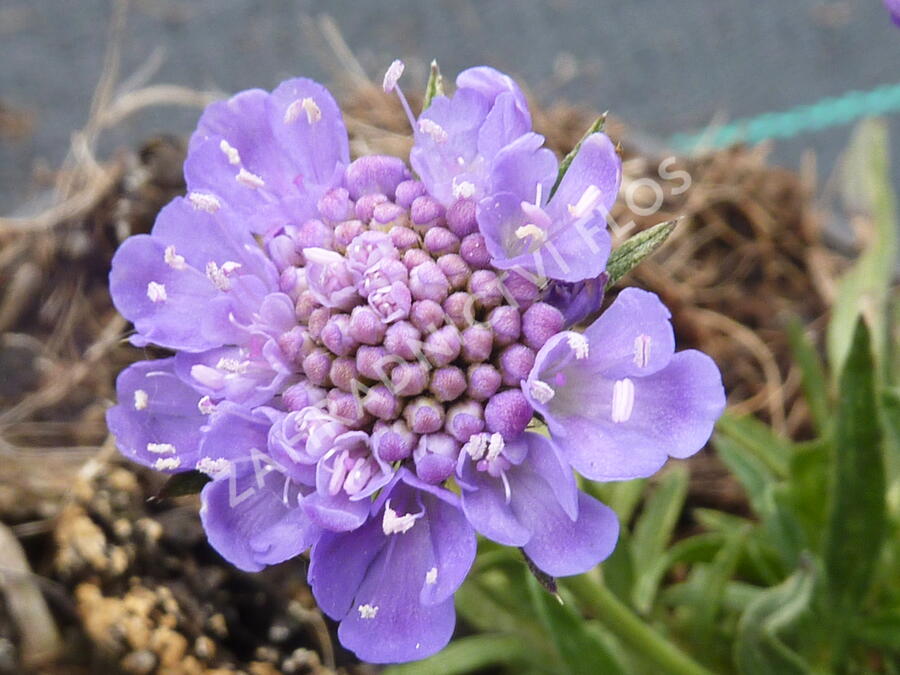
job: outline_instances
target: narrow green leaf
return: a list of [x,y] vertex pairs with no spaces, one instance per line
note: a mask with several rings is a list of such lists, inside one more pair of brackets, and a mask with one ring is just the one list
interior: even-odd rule
[[595,120],[590,126],[584,135],[570,152],[564,157],[559,166],[558,175],[554,184],[551,189],[547,200],[550,201],[557,190],[564,176],[568,170],[572,162],[577,155],[585,141],[593,134],[601,131],[605,123],[606,117],[606,112]]
[[682,465],[676,465],[664,475],[659,484],[651,493],[646,502],[644,510],[634,528],[632,543],[632,554],[635,567],[635,584],[633,589],[632,602],[639,612],[648,612],[652,604],[660,579],[654,570],[655,562],[661,558],[670,539],[683,508],[687,492],[688,476],[686,468]]
[[443,81],[443,77],[441,73],[436,60],[432,60],[431,64],[429,78],[426,84],[425,93],[423,101],[423,111],[429,107],[433,99],[437,96],[444,96]]
[[749,605],[739,621],[737,638],[734,647],[734,659],[739,672],[743,675],[806,675],[812,671],[801,656],[788,645],[791,631],[809,609],[815,584],[814,571],[808,566],[804,566],[780,585],[763,592]]
[[839,616],[852,616],[863,601],[878,561],[886,527],[885,483],[882,433],[878,417],[875,381],[875,370],[868,327],[860,318],[840,379],[831,482],[831,502],[826,534],[824,559],[828,585],[834,609]]
[[531,577],[528,581],[528,589],[535,612],[545,627],[557,650],[561,663],[557,664],[556,672],[574,675],[592,675],[597,672],[624,675],[626,671],[616,658],[596,636],[587,630],[586,622],[573,608],[571,604],[565,604],[555,596],[546,592],[535,578]]
[[875,616],[863,619],[856,627],[853,632],[855,637],[873,647],[887,649],[900,653],[900,609],[895,609]]
[[629,238],[612,252],[607,263],[606,273],[608,277],[606,288],[610,287],[638,264],[653,253],[661,246],[676,227],[677,219],[660,223]]
[[804,333],[803,324],[795,317],[788,324],[788,333],[793,357],[800,369],[802,385],[806,401],[815,427],[820,436],[827,432],[831,418],[828,394],[828,383],[822,362],[814,346]]
[[740,483],[746,492],[751,505],[756,514],[764,518],[771,515],[771,504],[768,494],[778,480],[775,474],[755,455],[747,451],[745,446],[726,436],[717,433],[713,440],[713,445],[722,461]]
[[839,373],[851,347],[857,316],[865,316],[873,330],[875,354],[885,355],[887,327],[891,314],[888,310],[888,296],[898,249],[898,230],[888,155],[889,142],[886,122],[882,120],[869,120],[859,125],[847,150],[843,163],[843,177],[844,199],[850,212],[867,215],[874,225],[874,235],[857,261],[840,282],[826,337],[829,364],[834,375]]
[[401,665],[391,666],[382,671],[383,675],[433,675],[437,673],[444,675],[463,675],[489,666],[526,664],[535,658],[534,652],[529,648],[529,644],[518,635],[508,635],[489,634],[464,637],[453,642],[440,652],[425,660]]
[[779,435],[769,426],[750,415],[738,417],[725,413],[717,423],[717,430],[727,435],[733,440],[742,445],[760,461],[764,464],[771,473],[780,478],[787,477],[790,458],[792,452],[791,443]]

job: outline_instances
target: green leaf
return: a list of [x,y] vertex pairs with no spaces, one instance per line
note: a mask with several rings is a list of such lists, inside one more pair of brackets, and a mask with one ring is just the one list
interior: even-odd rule
[[875,371],[868,329],[864,321],[860,319],[840,378],[831,482],[831,504],[826,533],[824,557],[827,580],[833,606],[838,616],[852,616],[860,605],[868,589],[879,558],[886,527],[885,484],[882,431],[879,422],[875,383]]
[[644,510],[634,528],[631,548],[635,569],[635,583],[633,588],[632,603],[641,614],[650,610],[661,578],[655,568],[655,563],[661,558],[670,539],[683,508],[687,492],[688,478],[687,469],[682,465],[676,465],[662,477],[660,482],[647,499]]
[[626,671],[604,644],[592,633],[588,631],[586,623],[570,604],[563,604],[558,595],[547,593],[535,578],[528,578],[528,589],[535,612],[551,637],[560,659],[556,672],[574,675],[592,675],[598,672],[624,675]]
[[584,135],[577,143],[573,149],[564,157],[559,166],[558,175],[555,182],[550,191],[547,202],[549,202],[557,190],[564,176],[586,140],[592,135],[601,131],[605,123],[606,117],[606,112],[593,122]]
[[822,362],[814,346],[805,334],[802,322],[795,318],[788,323],[788,333],[793,357],[800,370],[803,389],[805,397],[815,428],[820,435],[825,435],[830,425],[831,418],[828,391],[828,383]]
[[881,614],[863,619],[855,628],[853,632],[855,638],[873,647],[888,649],[895,652],[900,652],[900,609],[896,609]]
[[720,458],[746,491],[751,505],[755,513],[763,518],[772,514],[770,495],[770,491],[777,481],[777,477],[759,457],[747,451],[746,446],[741,444],[729,437],[717,433],[713,440],[713,444]]
[[610,287],[638,264],[657,250],[665,241],[675,228],[678,220],[673,220],[660,223],[629,238],[612,252],[607,263],[606,272],[608,278],[606,288]]
[[152,496],[149,500],[154,502],[176,497],[190,495],[199,493],[202,489],[211,479],[209,476],[199,471],[189,471],[181,473],[175,474],[169,478],[156,495]]
[[769,426],[750,416],[737,417],[726,413],[720,419],[717,424],[717,430],[727,435],[733,440],[740,444],[763,464],[775,476],[782,478],[787,477],[790,458],[792,451],[790,442],[780,436]]
[[465,637],[452,642],[440,652],[429,658],[422,661],[388,667],[382,671],[383,675],[433,675],[437,673],[444,675],[460,675],[491,666],[504,665],[527,664],[537,657],[520,635],[508,635],[488,634]]
[[622,523],[628,523],[631,519],[634,512],[643,494],[647,482],[645,478],[625,481],[602,483],[584,480],[581,488],[614,510]]
[[443,81],[443,77],[441,73],[436,60],[432,60],[431,64],[429,78],[426,84],[422,110],[426,110],[430,105],[433,99],[437,96],[444,96]]
[[784,582],[762,593],[749,605],[739,621],[737,638],[734,647],[734,659],[739,672],[743,675],[805,675],[811,672],[809,665],[787,643],[792,629],[809,610],[815,585],[815,576],[812,567],[806,564]]
[[848,211],[868,215],[874,226],[873,236],[857,261],[840,282],[827,333],[827,349],[830,366],[834,374],[839,373],[850,349],[857,317],[864,315],[873,329],[875,352],[879,355],[885,355],[885,342],[890,314],[887,303],[898,248],[898,231],[894,198],[891,186],[888,152],[887,124],[882,120],[869,120],[859,125],[844,158],[842,183]]

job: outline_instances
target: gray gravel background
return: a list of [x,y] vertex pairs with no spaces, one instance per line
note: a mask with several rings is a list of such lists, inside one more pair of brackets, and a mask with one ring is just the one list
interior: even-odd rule
[[[606,109],[660,140],[676,132],[697,129],[713,119],[732,119],[814,102],[823,97],[900,81],[900,31],[893,27],[880,0],[754,0],[597,0],[387,0],[381,1],[321,0],[134,0],[123,47],[122,74],[129,74],[157,50],[164,60],[153,81],[232,91],[255,86],[272,87],[285,77],[302,74],[329,81],[328,54],[303,28],[304,19],[329,13],[370,75],[378,77],[395,56],[408,60],[407,87],[424,77],[426,63],[435,56],[447,75],[474,64],[488,63],[524,79],[542,102],[562,98]],[[19,138],[0,134],[0,213],[22,212],[39,191],[34,178],[42,167],[55,167],[66,151],[71,131],[84,123],[103,58],[112,0],[0,0],[0,105],[32,117],[31,133]],[[198,111],[167,108],[142,113],[107,138],[105,150],[161,132],[188,133]],[[796,166],[804,149],[815,149],[824,176],[847,141],[848,126],[779,143],[774,157],[785,165]],[[894,156],[900,152],[900,117],[892,117]]]

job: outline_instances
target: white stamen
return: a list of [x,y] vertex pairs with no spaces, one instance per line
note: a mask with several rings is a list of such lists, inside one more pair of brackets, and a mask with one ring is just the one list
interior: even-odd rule
[[457,159],[457,164],[460,166],[464,166],[466,162],[463,156],[458,156]]
[[571,332],[567,337],[567,342],[570,348],[574,351],[576,359],[580,360],[589,357],[589,344],[587,339],[583,334]]
[[153,467],[157,470],[173,470],[179,468],[182,462],[180,458],[176,457],[169,457],[165,458],[161,458],[156,460]]
[[165,286],[163,284],[152,281],[148,283],[147,290],[147,296],[153,303],[164,303],[167,299],[167,294]]
[[219,145],[220,149],[226,156],[230,164],[237,165],[241,163],[241,158],[238,150],[229,144],[227,140],[222,139]]
[[437,580],[438,572],[437,567],[432,567],[427,573],[425,579],[426,584],[431,585],[435,584]]
[[394,90],[400,77],[401,77],[404,71],[405,67],[404,63],[400,60],[394,60],[385,73],[383,81],[383,89],[385,93],[389,93]]
[[390,500],[386,501],[382,525],[383,531],[385,535],[398,534],[404,534],[412,528],[419,516],[410,513],[399,516],[390,506]]
[[529,392],[533,398],[541,404],[545,404],[552,400],[555,395],[555,390],[548,384],[540,380],[534,380],[529,383]]
[[458,184],[455,184],[453,188],[453,196],[457,199],[467,199],[472,197],[475,192],[475,188],[474,184],[468,181],[463,181]]
[[505,500],[506,504],[509,504],[511,500],[511,489],[508,478],[505,471],[501,471],[500,474],[501,479],[504,489],[505,496]]
[[497,433],[493,433],[490,437],[486,458],[489,461],[496,459],[503,450],[505,446],[505,442],[501,434]]
[[614,423],[620,423],[628,421],[632,414],[634,403],[634,396],[635,390],[633,382],[628,377],[614,382],[613,391],[611,413],[611,418]]
[[216,407],[211,401],[210,397],[206,395],[199,400],[197,405],[198,409],[201,414],[208,415],[215,411]]
[[209,457],[202,457],[196,464],[195,469],[213,478],[229,470],[231,466],[231,462],[227,459],[222,457],[214,459]]
[[265,183],[263,179],[257,175],[248,171],[242,167],[235,178],[240,183],[250,188],[257,189],[264,187]]
[[149,398],[147,392],[140,389],[134,390],[134,410],[143,410],[147,408],[149,402]]
[[287,106],[283,118],[284,124],[291,124],[297,120],[303,109],[303,103],[301,99],[296,99]]
[[433,141],[440,144],[446,142],[448,138],[447,132],[438,124],[431,119],[423,118],[418,121],[418,127],[421,132],[426,134],[431,137]]
[[477,461],[481,459],[487,450],[488,444],[488,434],[481,433],[472,436],[464,445],[462,449],[471,457],[473,461]]
[[303,110],[306,114],[307,120],[309,124],[314,124],[320,121],[322,117],[322,113],[321,110],[313,98],[308,97],[303,99],[300,104]]
[[536,243],[543,243],[547,238],[546,232],[534,224],[528,224],[518,227],[515,231],[515,235],[519,240],[531,236]]
[[582,194],[578,201],[575,205],[569,205],[568,210],[571,216],[575,218],[581,218],[587,215],[596,208],[597,204],[602,196],[602,193],[598,187],[594,185],[590,185]]
[[227,260],[220,268],[213,260],[207,263],[205,270],[207,278],[221,291],[228,291],[231,287],[230,276],[242,266],[239,263]]
[[166,247],[164,254],[164,260],[167,265],[174,269],[179,270],[185,269],[186,265],[184,257],[176,253],[176,248],[171,244],[170,246]]
[[240,374],[244,373],[249,365],[248,361],[240,361],[234,358],[224,357],[217,362],[216,368],[231,373],[236,373]]
[[379,607],[368,604],[358,605],[358,611],[362,619],[374,619],[377,615]]
[[169,443],[148,443],[146,446],[147,451],[156,454],[175,454],[176,450],[175,446]]
[[541,207],[543,188],[543,184],[539,182],[536,187],[536,193],[534,205],[537,207]]
[[196,192],[190,192],[188,195],[188,199],[194,208],[210,213],[215,213],[220,209],[221,203],[218,198],[211,194]]
[[643,334],[636,337],[634,341],[634,362],[639,368],[644,368],[648,365],[650,358],[651,338],[647,335]]

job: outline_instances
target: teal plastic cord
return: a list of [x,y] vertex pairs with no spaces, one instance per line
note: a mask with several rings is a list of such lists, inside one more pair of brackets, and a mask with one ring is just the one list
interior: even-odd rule
[[900,83],[889,85],[884,85],[868,91],[852,91],[837,97],[829,97],[812,104],[798,106],[783,112],[772,112],[739,120],[720,126],[712,126],[700,132],[674,134],[669,141],[670,146],[680,152],[689,154],[697,151],[719,149],[739,143],[756,144],[766,140],[790,138],[805,133],[818,131],[831,127],[850,123],[862,118],[878,116],[900,111]]

